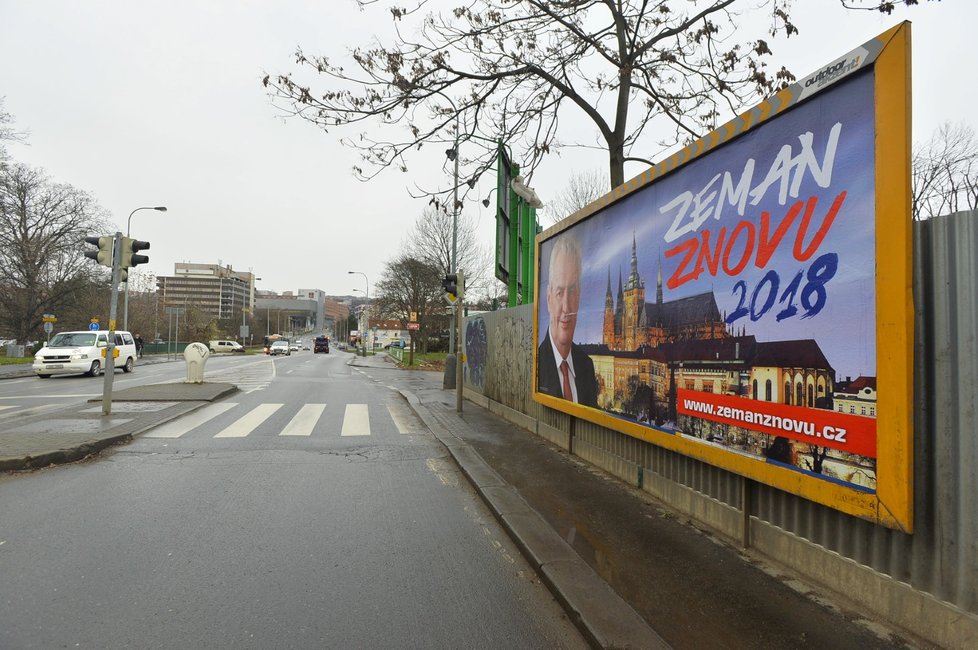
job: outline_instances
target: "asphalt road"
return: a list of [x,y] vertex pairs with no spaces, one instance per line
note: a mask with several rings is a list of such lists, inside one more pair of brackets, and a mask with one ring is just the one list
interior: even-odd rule
[[[303,353],[289,357],[221,360],[220,371],[243,386],[238,395],[143,436],[92,461],[0,479],[0,648],[96,647],[398,648],[585,648],[585,643],[448,457],[396,391],[365,379],[345,364],[346,355]],[[101,380],[27,379],[44,390],[86,395]],[[182,363],[143,367],[124,381],[157,382],[169,374],[182,378]],[[16,397],[15,379],[2,383],[0,398]],[[40,400],[58,401],[46,392]]]

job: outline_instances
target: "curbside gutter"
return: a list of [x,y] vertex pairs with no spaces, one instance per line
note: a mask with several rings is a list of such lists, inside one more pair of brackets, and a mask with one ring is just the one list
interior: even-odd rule
[[671,647],[577,554],[529,504],[489,466],[475,450],[436,420],[418,397],[409,391],[398,389],[429,429],[446,448],[459,467],[508,534],[592,647],[599,648],[664,650]]

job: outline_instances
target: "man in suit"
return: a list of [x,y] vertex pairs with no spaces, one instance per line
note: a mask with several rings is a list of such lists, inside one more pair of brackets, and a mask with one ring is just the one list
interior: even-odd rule
[[546,294],[549,316],[547,335],[539,346],[537,359],[538,369],[538,392],[597,408],[597,384],[592,360],[573,341],[580,299],[580,281],[582,265],[582,252],[577,239],[569,232],[557,238],[550,256],[548,281]]

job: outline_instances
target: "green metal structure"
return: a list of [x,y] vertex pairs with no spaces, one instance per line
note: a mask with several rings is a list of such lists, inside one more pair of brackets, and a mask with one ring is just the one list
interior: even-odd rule
[[532,207],[512,189],[512,181],[520,172],[519,166],[513,163],[501,141],[498,146],[497,163],[496,262],[494,275],[508,286],[508,307],[534,302],[535,236],[540,231],[536,217],[536,209]]

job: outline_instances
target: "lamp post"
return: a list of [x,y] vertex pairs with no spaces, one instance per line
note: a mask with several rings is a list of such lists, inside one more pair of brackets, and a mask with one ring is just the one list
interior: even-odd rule
[[[364,320],[365,326],[361,326],[361,332],[364,337],[369,336],[369,281],[367,276],[365,273],[356,271],[348,271],[348,274],[358,274],[364,276],[366,287],[365,295],[366,301],[364,309]],[[364,356],[366,356],[366,343],[364,343]]]
[[[126,237],[130,238],[130,229],[132,216],[137,212],[141,210],[154,210],[166,213],[167,209],[165,206],[156,206],[154,207],[143,207],[137,208],[131,212],[127,220],[127,226]],[[129,331],[128,324],[128,306],[129,282],[127,276],[126,286],[124,294],[124,331]]]
[[[449,160],[453,162],[453,195],[452,218],[452,247],[449,274],[457,273],[457,233],[458,211],[459,160],[460,124],[458,111],[453,101],[444,94],[440,93],[451,104],[455,115],[455,134],[453,147],[445,152]],[[455,355],[455,335],[454,328],[449,328],[450,339],[449,344],[449,355]]]

